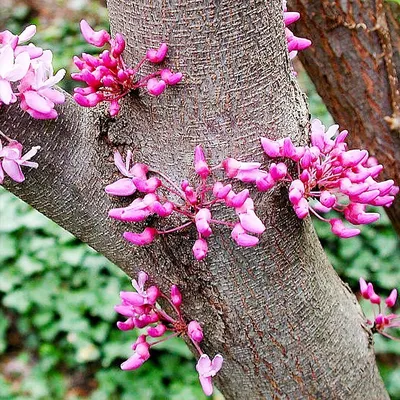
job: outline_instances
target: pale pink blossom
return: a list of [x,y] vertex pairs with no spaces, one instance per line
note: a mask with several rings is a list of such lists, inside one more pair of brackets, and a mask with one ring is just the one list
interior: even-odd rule
[[212,379],[216,374],[221,369],[223,361],[223,357],[219,354],[214,357],[212,362],[207,354],[202,354],[196,366],[196,369],[199,375],[199,379],[203,390],[206,395],[209,396],[213,393]]
[[6,45],[0,48],[0,106],[2,102],[7,105],[14,102],[18,99],[11,86],[11,82],[16,82],[23,78],[26,74],[29,68],[31,60],[28,53],[24,52],[14,57],[14,51],[10,45]]
[[2,184],[6,173],[10,178],[16,182],[20,183],[26,180],[22,171],[21,166],[25,166],[33,168],[37,168],[38,164],[35,162],[29,161],[37,152],[40,148],[40,146],[35,146],[28,152],[24,156],[22,153],[23,148],[22,144],[15,140],[10,140],[8,144],[3,147],[1,139],[0,141],[0,184]]
[[[0,105],[14,103],[19,99],[21,108],[37,119],[51,119],[57,117],[57,113],[54,109],[55,104],[62,104],[65,100],[64,95],[52,87],[61,80],[65,74],[64,70],[59,71],[53,77],[52,54],[50,50],[44,50],[35,46],[31,42],[27,45],[20,45],[32,38],[36,31],[36,27],[32,25],[26,28],[19,36],[7,31],[0,32]],[[12,88],[11,83],[15,83]]]
[[61,69],[53,76],[52,58],[52,54],[50,50],[45,50],[41,56],[31,61],[31,64],[28,73],[22,78],[18,87],[20,94],[21,104],[21,108],[26,111],[35,118],[40,119],[51,119],[57,117],[57,113],[54,108],[55,104],[60,104],[65,101],[65,97],[63,93],[53,88],[65,75],[65,70]]

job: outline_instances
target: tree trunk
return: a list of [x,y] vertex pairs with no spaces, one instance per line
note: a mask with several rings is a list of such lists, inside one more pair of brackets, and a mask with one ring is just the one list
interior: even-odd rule
[[185,74],[184,82],[157,98],[133,94],[125,99],[120,117],[109,120],[103,110],[88,111],[78,108],[69,97],[56,122],[33,121],[14,107],[6,108],[0,116],[1,129],[7,134],[18,137],[25,142],[44,146],[37,158],[40,170],[27,172],[27,181],[20,185],[8,184],[9,189],[113,261],[132,277],[143,269],[165,290],[174,282],[183,292],[185,317],[199,321],[205,330],[204,351],[211,356],[219,352],[226,360],[215,382],[227,399],[343,399],[389,399],[376,367],[371,341],[371,333],[364,325],[364,318],[353,294],[340,280],[328,262],[309,220],[299,221],[288,203],[286,186],[279,186],[267,195],[259,195],[256,202],[258,212],[267,227],[258,247],[249,249],[237,248],[230,239],[230,232],[224,229],[216,230],[209,240],[210,253],[205,262],[194,262],[191,249],[195,236],[194,230],[159,238],[148,247],[134,247],[122,239],[124,224],[107,219],[107,210],[120,204],[104,193],[104,186],[114,181],[117,175],[112,160],[113,149],[133,149],[135,161],[147,163],[178,181],[193,177],[193,151],[196,144],[203,144],[208,158],[214,165],[228,155],[247,161],[261,158],[260,135],[279,138],[289,135],[297,143],[308,141],[308,112],[304,99],[290,70],[283,28],[281,1],[249,1],[181,2],[112,0],[108,3],[113,32],[123,32],[127,39],[126,62],[134,64],[147,49],[165,41],[170,45],[169,64]]
[[[328,1],[324,0],[289,0],[289,6],[301,13],[302,19],[294,28],[297,34],[309,38],[313,41],[313,46],[301,54],[300,58],[332,116],[341,127],[349,130],[348,141],[353,148],[367,148],[385,167],[382,177],[386,179],[393,179],[400,185],[400,169],[398,165],[400,158],[400,94],[399,87],[400,65],[400,6],[392,2],[381,0]],[[400,196],[395,203],[386,210],[396,230],[400,235]]]

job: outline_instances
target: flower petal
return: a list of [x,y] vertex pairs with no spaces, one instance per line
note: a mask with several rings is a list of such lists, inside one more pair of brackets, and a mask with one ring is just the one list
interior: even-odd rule
[[19,183],[24,181],[26,179],[25,178],[20,167],[18,163],[13,160],[5,159],[4,159],[2,163],[2,166],[4,170],[9,176],[10,178]]

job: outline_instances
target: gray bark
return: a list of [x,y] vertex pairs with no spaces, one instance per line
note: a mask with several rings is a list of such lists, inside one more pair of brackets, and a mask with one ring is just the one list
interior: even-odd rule
[[145,50],[165,40],[170,45],[169,64],[185,73],[184,82],[157,98],[133,94],[124,101],[121,115],[115,120],[108,119],[102,110],[89,111],[78,108],[70,98],[60,111],[60,118],[54,122],[33,121],[15,107],[5,108],[0,117],[1,129],[11,136],[16,136],[26,144],[41,144],[43,148],[38,157],[39,170],[26,172],[27,180],[22,185],[6,184],[10,190],[113,261],[133,278],[139,270],[144,270],[166,291],[173,282],[183,291],[185,317],[200,321],[205,332],[204,351],[211,356],[220,352],[226,360],[215,382],[227,399],[362,399],[367,396],[377,400],[388,398],[375,364],[370,332],[364,327],[364,318],[353,294],[340,280],[328,262],[309,220],[299,221],[288,204],[286,187],[280,186],[267,195],[257,196],[258,212],[267,228],[258,247],[250,249],[237,248],[231,240],[229,231],[218,228],[208,242],[211,250],[205,262],[193,261],[191,249],[195,234],[194,230],[158,239],[150,247],[138,248],[127,243],[120,237],[126,226],[107,219],[107,210],[121,204],[104,194],[104,186],[114,181],[117,175],[112,159],[113,148],[132,149],[136,161],[145,162],[176,179],[193,178],[192,158],[195,145],[202,144],[213,165],[229,155],[245,161],[261,158],[259,135],[278,138],[290,135],[296,143],[307,142],[308,111],[303,97],[290,71],[283,29],[281,2],[248,1],[181,2],[112,0],[108,3],[113,33],[122,32],[128,40],[126,61],[132,64],[140,58]]

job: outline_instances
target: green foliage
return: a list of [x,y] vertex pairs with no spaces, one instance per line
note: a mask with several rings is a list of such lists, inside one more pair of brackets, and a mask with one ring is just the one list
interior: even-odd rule
[[341,239],[331,234],[330,225],[319,220],[315,219],[314,224],[322,244],[337,272],[347,282],[348,282],[354,291],[358,291],[358,281],[361,276],[365,279],[374,283],[380,293],[388,293],[393,288],[400,287],[400,272],[398,265],[400,258],[400,252],[399,239],[393,229],[388,218],[382,209],[377,209],[373,211],[381,213],[381,219],[372,225],[361,227],[361,235],[348,239]]

